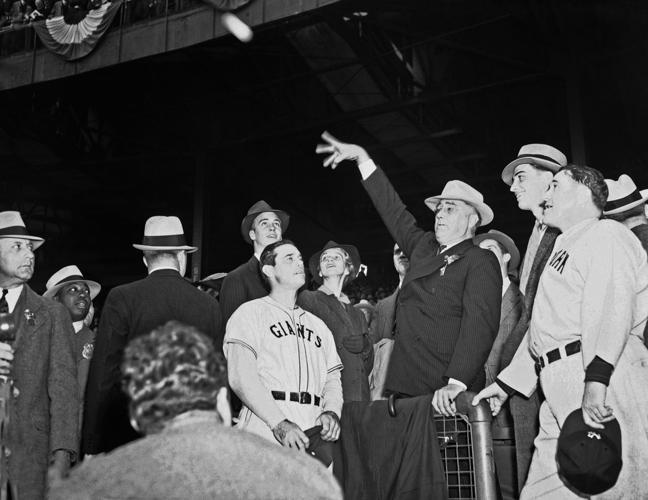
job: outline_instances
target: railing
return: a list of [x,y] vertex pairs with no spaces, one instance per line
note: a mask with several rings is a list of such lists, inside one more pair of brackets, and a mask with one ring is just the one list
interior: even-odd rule
[[[139,23],[147,22],[154,19],[167,18],[171,15],[206,4],[199,0],[124,0],[108,31],[119,29]],[[44,22],[44,20],[21,23],[16,23],[0,28],[0,57],[5,57],[14,54],[37,50],[43,46],[32,26],[32,22]]]

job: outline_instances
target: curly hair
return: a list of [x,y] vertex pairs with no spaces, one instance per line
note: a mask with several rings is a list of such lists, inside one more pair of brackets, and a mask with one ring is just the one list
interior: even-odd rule
[[122,368],[122,383],[123,389],[130,399],[130,413],[140,430],[146,434],[160,430],[165,422],[186,411],[197,409],[210,410],[216,408],[216,396],[221,387],[227,387],[227,371],[225,359],[221,354],[215,351],[212,341],[193,327],[174,321],[170,321],[146,335],[134,339],[126,348]]
[[578,165],[570,164],[560,169],[560,172],[565,172],[576,182],[586,186],[590,191],[592,196],[592,200],[594,204],[599,210],[603,211],[608,198],[608,188],[603,175],[599,170],[582,165]]

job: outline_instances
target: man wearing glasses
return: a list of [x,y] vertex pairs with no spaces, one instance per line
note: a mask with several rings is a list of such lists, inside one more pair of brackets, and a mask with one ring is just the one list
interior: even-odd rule
[[410,268],[402,283],[396,310],[395,344],[385,385],[387,392],[410,396],[434,393],[432,404],[437,411],[445,415],[455,415],[455,397],[466,389],[477,390],[485,383],[484,366],[499,327],[502,279],[497,259],[489,252],[475,246],[472,241],[476,229],[493,221],[493,211],[484,203],[482,194],[462,181],[449,181],[440,195],[425,199],[425,204],[436,213],[434,231],[425,231],[418,227],[415,219],[405,206],[381,169],[377,167],[361,146],[341,142],[326,132],[321,136],[326,144],[319,145],[316,151],[327,155],[323,166],[334,168],[344,160],[354,161],[359,168],[365,188],[398,246],[409,256]]

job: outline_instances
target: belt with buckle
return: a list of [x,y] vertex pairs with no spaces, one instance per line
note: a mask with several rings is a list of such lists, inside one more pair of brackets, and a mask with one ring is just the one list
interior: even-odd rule
[[272,396],[276,400],[281,400],[286,401],[297,402],[301,404],[313,404],[316,406],[320,406],[321,399],[319,396],[306,392],[295,392],[275,391],[271,391]]
[[[536,374],[540,374],[541,370],[550,364],[563,358],[560,348],[555,349],[551,350],[538,357],[532,356],[535,362],[535,366]],[[565,356],[563,357],[568,357],[581,351],[581,340],[576,340],[564,346]]]

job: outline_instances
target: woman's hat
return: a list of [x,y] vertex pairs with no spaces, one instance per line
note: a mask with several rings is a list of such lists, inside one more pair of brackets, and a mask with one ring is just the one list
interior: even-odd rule
[[179,218],[175,216],[154,216],[149,218],[146,222],[144,230],[144,236],[141,244],[133,244],[133,247],[140,250],[184,250],[188,253],[192,253],[196,251],[197,247],[187,245],[182,224]]
[[430,209],[434,211],[438,205],[442,200],[460,200],[474,207],[480,215],[480,226],[484,226],[492,222],[494,215],[492,210],[488,205],[484,203],[483,196],[481,193],[466,183],[458,180],[452,180],[447,182],[441,194],[436,196],[427,198],[425,202]]
[[515,167],[522,164],[531,164],[548,170],[554,173],[567,165],[567,158],[561,151],[551,146],[543,144],[528,144],[521,147],[517,158],[508,164],[503,170],[501,176],[503,181],[508,185],[512,184]]
[[0,213],[0,238],[19,238],[33,241],[33,249],[35,250],[43,244],[45,240],[43,238],[31,235],[27,231],[26,227],[19,212],[17,211],[4,211]]
[[62,268],[53,274],[46,283],[46,290],[42,297],[53,298],[61,288],[70,283],[75,282],[84,282],[88,287],[90,291],[90,296],[91,300],[94,300],[101,290],[101,285],[97,282],[91,280],[85,279],[78,267],[74,265],[70,265]]
[[320,258],[323,252],[330,249],[337,248],[344,250],[349,254],[354,268],[354,274],[349,276],[349,281],[355,280],[360,270],[361,260],[358,249],[352,245],[339,244],[331,240],[320,250],[311,256],[309,260],[309,268],[312,278],[318,283],[322,283],[323,279],[319,274],[320,266]]
[[608,187],[609,192],[603,214],[606,215],[611,215],[626,211],[644,203],[648,200],[648,189],[639,191],[634,182],[628,175],[622,174],[617,181],[610,179],[605,179],[605,182]]
[[252,244],[252,241],[249,236],[249,232],[251,229],[255,218],[262,213],[267,212],[274,212],[279,218],[281,222],[282,232],[283,234],[287,229],[290,218],[286,212],[274,209],[267,203],[263,200],[260,200],[250,207],[246,215],[243,219],[241,225],[241,231],[243,238],[247,243]]

